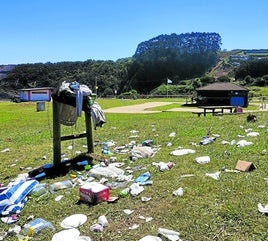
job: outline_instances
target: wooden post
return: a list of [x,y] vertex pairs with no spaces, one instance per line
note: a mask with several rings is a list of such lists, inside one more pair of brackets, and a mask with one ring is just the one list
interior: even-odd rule
[[54,166],[61,164],[61,130],[60,126],[59,109],[59,104],[58,102],[53,100],[53,158]]
[[88,153],[93,153],[94,151],[93,142],[92,127],[91,116],[89,112],[88,114],[85,110],[85,119],[86,129],[86,133],[87,143]]

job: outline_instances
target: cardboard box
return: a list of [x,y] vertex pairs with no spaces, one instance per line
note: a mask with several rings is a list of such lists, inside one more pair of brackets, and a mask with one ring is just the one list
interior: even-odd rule
[[89,203],[96,204],[103,201],[108,201],[110,197],[110,188],[104,185],[97,182],[89,182],[82,186],[81,186],[79,190],[80,194],[80,200]]
[[255,167],[252,162],[250,162],[239,160],[236,165],[235,169],[241,171],[245,172],[254,170],[255,168]]

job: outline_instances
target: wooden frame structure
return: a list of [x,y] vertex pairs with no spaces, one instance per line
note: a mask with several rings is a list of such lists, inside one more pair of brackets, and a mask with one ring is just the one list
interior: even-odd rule
[[53,100],[53,162],[54,166],[59,166],[61,163],[61,141],[63,141],[81,138],[86,138],[87,140],[87,149],[88,153],[92,153],[94,152],[93,141],[92,129],[91,116],[86,110],[85,113],[85,119],[86,133],[79,134],[77,135],[61,136],[61,132],[60,115],[58,102],[55,100]]

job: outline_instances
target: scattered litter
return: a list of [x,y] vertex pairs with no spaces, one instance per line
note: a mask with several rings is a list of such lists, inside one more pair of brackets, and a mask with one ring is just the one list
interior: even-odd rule
[[259,133],[257,132],[251,132],[247,133],[247,136],[250,137],[255,137],[259,136]]
[[121,169],[116,167],[116,166],[110,164],[110,165],[104,167],[100,166],[96,166],[98,167],[93,166],[93,168],[89,170],[88,174],[89,176],[98,177],[102,176],[105,177],[115,178],[120,175],[124,174],[124,170]]
[[211,137],[205,136],[205,138],[204,136],[200,142],[201,145],[206,145],[212,143],[216,140],[216,137]]
[[254,170],[255,168],[255,167],[252,162],[250,162],[238,160],[238,161],[235,168],[237,170],[245,172]]
[[4,240],[8,233],[3,230],[5,229],[0,229],[0,240]]
[[129,228],[129,229],[134,230],[140,227],[139,226],[138,224],[134,224],[130,227]]
[[195,146],[199,146],[199,144],[195,142],[190,142],[191,145]]
[[9,235],[14,235],[19,234],[21,230],[21,226],[17,225],[13,225],[15,226],[9,227],[8,232]]
[[182,187],[178,188],[177,190],[173,191],[173,195],[176,196],[183,196],[184,191]]
[[172,241],[174,241],[181,240],[179,236],[180,234],[179,232],[163,228],[159,228],[158,230],[159,234],[163,235],[163,236]]
[[104,227],[100,224],[94,224],[90,226],[90,231],[98,232],[102,232],[104,229]]
[[16,214],[11,214],[13,215],[3,217],[2,216],[1,221],[7,224],[9,224],[14,223],[18,221],[18,215]]
[[170,142],[168,142],[166,146],[168,147],[172,146],[172,143]]
[[109,203],[113,203],[115,202],[120,198],[118,197],[108,197],[110,198],[106,201]]
[[86,222],[87,220],[87,216],[83,214],[75,214],[73,215],[72,215],[64,219],[61,223],[61,227],[66,228],[64,229],[76,228],[80,226]]
[[200,156],[202,157],[198,157],[194,160],[198,163],[201,164],[206,164],[210,162],[210,157],[208,156]]
[[141,197],[141,201],[143,202],[147,202],[151,200],[153,198],[149,197]]
[[258,203],[257,207],[258,205],[258,210],[259,212],[267,214],[268,212],[268,204],[264,206],[260,203]]
[[265,128],[267,126],[263,125],[258,125],[258,128]]
[[1,153],[10,152],[10,148],[6,148],[2,150],[1,149]]
[[89,203],[96,204],[103,201],[108,201],[110,197],[110,189],[109,187],[104,185],[97,182],[89,182],[91,183],[87,183],[79,188],[80,198],[80,200]]
[[144,191],[144,190],[143,186],[141,186],[137,183],[133,183],[130,187],[130,193],[132,196],[136,196],[140,194],[140,193]]
[[51,229],[49,230],[54,231],[55,229],[51,222],[49,222],[41,218],[37,218],[24,225],[23,230],[24,233],[30,237],[33,237],[38,234],[43,230],[46,229]]
[[107,227],[108,225],[109,224],[107,219],[106,216],[102,215],[98,217],[98,223],[102,225],[103,227]]
[[263,155],[266,155],[267,153],[267,151],[265,149],[261,151],[262,156]]
[[158,162],[160,163],[153,162],[152,165],[154,165],[158,167],[160,171],[167,171],[171,169],[175,164],[172,162],[164,163],[166,162]]
[[70,229],[69,229],[61,231],[53,235],[52,240],[50,241],[74,241],[79,240],[80,232],[78,229],[74,228]]
[[142,142],[142,146],[151,146],[152,148],[153,144],[153,140],[145,140]]
[[225,167],[223,167],[222,166],[221,171],[229,173],[238,173],[241,171],[234,169],[229,169]]
[[252,143],[254,142],[249,142],[245,140],[241,140],[237,142],[236,146],[238,147],[242,147],[246,146],[254,144]]
[[134,211],[135,210],[125,209],[123,210],[125,214],[129,215],[133,213]]
[[176,133],[175,132],[171,132],[169,135],[169,137],[175,137],[176,135]]
[[182,178],[190,177],[194,177],[196,175],[192,174],[186,174],[179,176]]
[[30,215],[27,217],[27,221],[33,220],[35,216],[34,215]]
[[192,154],[196,152],[195,150],[189,149],[178,149],[180,150],[175,150],[169,153],[172,155],[177,156],[179,156],[188,154]]
[[256,115],[250,114],[249,114],[246,119],[248,123],[249,122],[253,122],[257,121],[257,119]]
[[218,172],[212,173],[206,173],[206,176],[212,177],[213,179],[218,180],[220,176],[220,172],[221,173],[219,170]]
[[112,162],[116,162],[117,160],[117,158],[115,156],[111,156],[113,157],[110,157],[109,161]]
[[162,239],[160,237],[148,235],[144,237],[139,240],[140,241],[162,241]]
[[42,184],[39,183],[30,193],[31,196],[35,197],[39,197],[47,193],[48,193],[48,188],[46,183],[42,183]]
[[236,140],[232,140],[230,143],[230,145],[235,145],[237,143]]
[[150,158],[154,156],[157,150],[149,146],[138,146],[134,147],[131,151],[131,155],[130,156],[131,160],[135,160],[145,158]]
[[119,196],[124,198],[125,197],[129,194],[130,190],[130,188],[126,188],[122,190],[119,194]]
[[73,187],[73,184],[71,180],[62,180],[64,181],[54,183],[50,185],[50,192],[53,193],[56,191],[64,189],[71,188]]
[[67,148],[68,150],[72,150],[73,148],[72,144],[71,146],[70,144]]
[[146,172],[142,174],[137,178],[135,180],[136,183],[143,183],[147,181],[151,178],[151,174],[148,172]]
[[130,130],[130,133],[133,134],[139,133],[139,131],[137,130]]
[[149,222],[153,220],[153,218],[151,217],[145,217],[141,215],[139,215],[139,219],[146,220],[144,221]]

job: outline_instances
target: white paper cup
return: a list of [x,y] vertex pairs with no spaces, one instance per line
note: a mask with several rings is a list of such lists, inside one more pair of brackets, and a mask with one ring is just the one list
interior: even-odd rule
[[3,239],[7,236],[7,232],[4,231],[4,229],[0,228],[0,240],[5,240]]
[[103,215],[98,218],[98,223],[102,225],[104,227],[108,226],[108,222],[107,218]]

